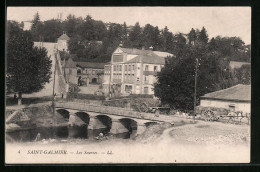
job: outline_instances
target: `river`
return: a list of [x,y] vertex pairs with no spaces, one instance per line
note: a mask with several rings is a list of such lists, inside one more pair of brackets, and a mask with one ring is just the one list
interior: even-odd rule
[[[73,139],[83,139],[96,140],[96,137],[101,133],[103,133],[105,137],[106,136],[110,137],[112,134],[109,133],[109,128],[90,130],[87,125],[84,125],[80,126],[70,126],[50,127],[46,127],[30,129],[11,131],[13,132],[6,132],[7,140],[6,138],[7,141],[18,142],[30,142],[35,141],[36,137],[39,132],[40,136],[38,140],[49,139],[63,140],[66,139],[66,140]],[[127,133],[114,134],[113,137],[118,138],[124,139],[128,139],[131,138],[134,133],[126,132]]]

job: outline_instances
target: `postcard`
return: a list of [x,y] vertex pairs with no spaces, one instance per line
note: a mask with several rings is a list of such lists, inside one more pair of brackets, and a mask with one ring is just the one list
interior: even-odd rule
[[163,6],[144,7],[139,6],[113,7],[7,7],[6,26],[6,84],[5,95],[6,99],[5,116],[5,163],[9,165],[18,164],[136,164],[165,163],[169,164],[184,163],[250,163],[251,95],[251,7],[191,7]]

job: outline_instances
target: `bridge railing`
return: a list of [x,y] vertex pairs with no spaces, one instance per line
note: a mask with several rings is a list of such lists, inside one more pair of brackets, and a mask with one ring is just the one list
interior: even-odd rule
[[155,114],[151,113],[143,113],[127,109],[122,108],[105,106],[91,105],[82,103],[66,102],[57,102],[56,104],[56,108],[60,108],[77,110],[82,111],[94,112],[98,113],[115,115],[119,116],[123,116],[127,117],[143,119],[158,121],[172,121],[172,117],[164,115],[160,115],[159,117],[156,117]]

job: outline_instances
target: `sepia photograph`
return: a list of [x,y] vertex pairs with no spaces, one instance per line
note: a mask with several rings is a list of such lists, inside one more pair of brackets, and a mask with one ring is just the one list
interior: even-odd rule
[[5,163],[9,165],[16,164],[145,164],[157,163],[161,164],[192,163],[250,163],[251,125],[251,7],[206,7],[155,6],[65,7],[13,7],[6,7],[5,92]]

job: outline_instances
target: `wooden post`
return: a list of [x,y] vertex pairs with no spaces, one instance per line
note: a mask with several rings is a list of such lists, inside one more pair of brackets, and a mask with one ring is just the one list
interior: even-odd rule
[[196,62],[195,73],[195,81],[194,96],[194,108],[193,121],[195,121],[196,107],[196,98],[197,84],[197,77],[198,63],[198,58],[196,58]]
[[55,82],[56,68],[56,55],[54,56],[55,60],[55,64],[54,73],[53,88],[53,113],[55,116]]

